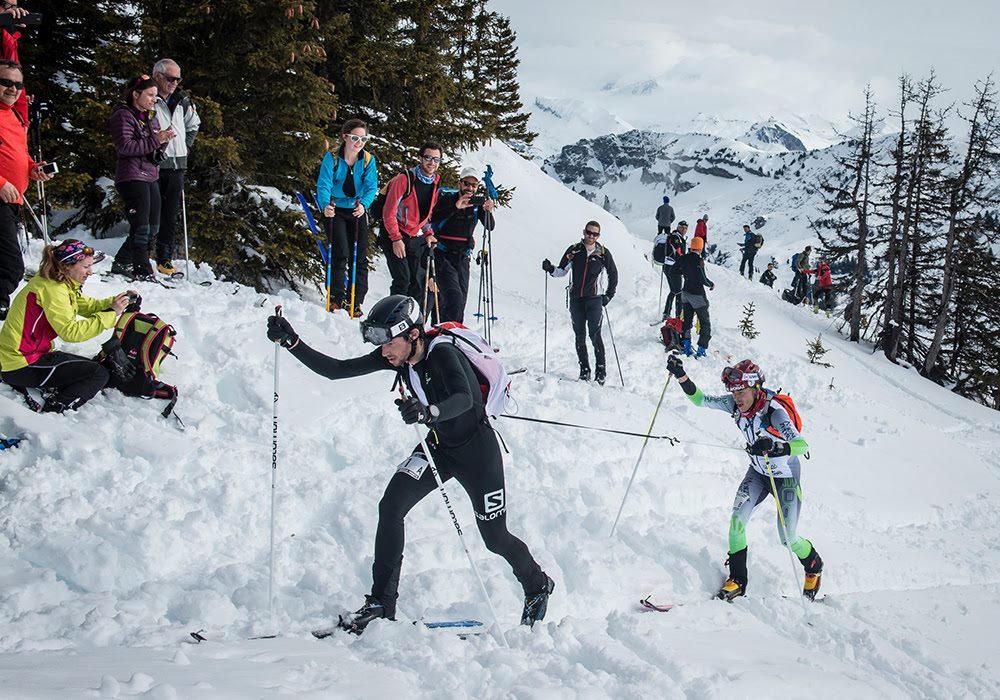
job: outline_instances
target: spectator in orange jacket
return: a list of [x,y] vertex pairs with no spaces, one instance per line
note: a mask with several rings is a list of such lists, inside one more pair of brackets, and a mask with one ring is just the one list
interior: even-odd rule
[[422,300],[427,250],[437,243],[431,223],[431,215],[437,201],[440,179],[437,173],[443,154],[441,146],[430,141],[420,148],[418,165],[394,177],[388,184],[382,215],[383,222],[380,246],[385,256],[392,280],[390,290],[391,295],[401,294]]
[[10,307],[10,297],[16,289],[24,273],[24,264],[17,238],[17,229],[24,192],[27,188],[29,180],[48,180],[53,176],[42,171],[45,162],[37,163],[30,156],[27,143],[27,126],[16,110],[16,102],[23,93],[23,75],[19,63],[0,58],[0,320],[5,319]]

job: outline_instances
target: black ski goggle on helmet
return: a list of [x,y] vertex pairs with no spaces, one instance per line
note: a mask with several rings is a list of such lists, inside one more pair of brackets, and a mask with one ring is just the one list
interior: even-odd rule
[[408,318],[390,326],[373,325],[366,322],[362,322],[361,327],[363,341],[377,345],[382,345],[389,342],[394,338],[404,333],[414,326]]

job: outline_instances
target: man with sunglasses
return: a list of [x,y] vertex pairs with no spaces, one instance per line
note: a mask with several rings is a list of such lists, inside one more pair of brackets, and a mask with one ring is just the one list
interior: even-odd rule
[[475,246],[474,232],[477,225],[481,223],[487,231],[492,231],[495,225],[493,213],[495,205],[492,199],[480,197],[482,204],[474,204],[473,199],[480,185],[479,172],[476,168],[466,167],[461,172],[458,191],[440,194],[432,216],[433,226],[438,240],[436,252],[437,284],[441,295],[440,312],[440,322],[450,321],[463,322],[469,287],[471,254]]
[[380,243],[392,279],[390,291],[393,295],[405,295],[417,299],[422,299],[427,256],[430,248],[437,244],[430,217],[437,202],[440,178],[437,172],[442,159],[442,148],[438,143],[428,142],[420,148],[418,165],[392,178],[388,184],[382,215],[382,232]]
[[30,156],[27,143],[27,126],[14,107],[23,90],[23,76],[20,64],[0,58],[0,320],[5,319],[10,309],[11,297],[23,276],[25,268],[17,236],[24,193],[30,180],[50,180],[53,176],[42,171],[46,162],[37,163]]
[[168,58],[162,58],[153,67],[152,77],[156,84],[158,95],[154,108],[157,119],[162,129],[172,127],[175,133],[185,137],[169,140],[164,151],[164,159],[159,166],[159,189],[161,200],[160,226],[155,245],[155,257],[158,270],[164,274],[171,275],[177,272],[172,263],[175,247],[175,234],[180,210],[189,150],[194,143],[201,122],[191,98],[178,87],[181,80],[181,69],[176,62]]
[[801,421],[792,419],[797,413],[789,398],[762,387],[765,379],[762,369],[750,360],[744,360],[723,370],[722,381],[729,394],[706,396],[687,375],[680,357],[673,353],[668,360],[667,369],[676,378],[691,402],[696,406],[724,411],[731,415],[746,441],[750,464],[738,488],[732,510],[729,533],[728,563],[730,575],[717,594],[718,598],[728,600],[745,595],[748,580],[746,524],[757,506],[776,491],[782,513],[777,526],[783,545],[789,546],[805,570],[803,595],[813,600],[819,591],[823,562],[811,542],[796,533],[801,506],[800,457],[808,452],[810,446],[800,434]]
[[[316,351],[301,341],[286,318],[272,315],[268,320],[267,338],[284,346],[311,371],[330,379],[356,377],[382,370],[395,371],[412,397],[395,400],[404,423],[428,426],[427,442],[443,482],[454,478],[469,495],[480,534],[487,548],[507,560],[524,592],[521,624],[530,625],[544,618],[554,584],[533,558],[525,543],[508,531],[503,461],[495,432],[489,422],[478,377],[466,356],[453,343],[441,342],[430,345],[423,328],[424,319],[416,299],[394,294],[376,303],[359,327],[364,340],[379,347],[365,355],[341,361]],[[372,588],[363,605],[352,617],[342,618],[340,627],[359,635],[373,619],[395,619],[404,541],[404,519],[410,510],[437,487],[422,448],[419,444],[392,476],[379,503],[379,522],[376,530]]]
[[543,261],[542,270],[554,277],[566,276],[572,269],[570,288],[570,311],[580,369],[580,380],[589,381],[591,373],[586,341],[588,334],[594,348],[595,364],[594,380],[603,385],[606,378],[605,350],[602,337],[603,307],[607,305],[615,295],[618,279],[617,269],[610,251],[598,242],[600,235],[600,223],[590,220],[583,229],[583,240],[569,247],[561,258],[558,266],[554,266],[548,258]]

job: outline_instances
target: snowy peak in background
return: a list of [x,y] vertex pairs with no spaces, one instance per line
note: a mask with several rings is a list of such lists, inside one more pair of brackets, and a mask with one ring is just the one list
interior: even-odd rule
[[538,97],[534,101],[531,114],[530,128],[539,134],[532,146],[529,155],[536,157],[540,160],[553,153],[557,153],[562,146],[568,142],[595,137],[602,134],[617,133],[635,128],[616,115],[595,104],[576,99],[551,99]]
[[803,141],[788,128],[780,122],[772,118],[765,122],[753,124],[738,140],[761,150],[776,151],[796,151],[800,152],[808,150]]

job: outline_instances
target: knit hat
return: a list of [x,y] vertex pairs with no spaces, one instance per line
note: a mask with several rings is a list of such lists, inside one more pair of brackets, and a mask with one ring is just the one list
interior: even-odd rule
[[462,169],[459,179],[462,180],[468,178],[475,178],[477,181],[482,179],[479,171],[475,167],[467,166]]
[[669,196],[664,196],[663,199],[663,203],[665,204],[669,204],[670,200]]
[[689,250],[693,252],[703,252],[704,246],[704,238],[700,237],[696,237],[691,240],[689,246]]

